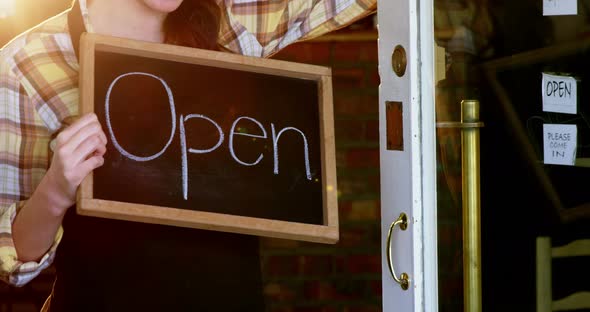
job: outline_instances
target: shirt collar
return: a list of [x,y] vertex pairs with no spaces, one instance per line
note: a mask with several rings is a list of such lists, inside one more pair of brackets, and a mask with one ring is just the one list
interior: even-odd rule
[[92,28],[89,22],[87,5],[86,4],[86,0],[76,0],[73,5],[68,15],[68,26],[73,46],[77,57],[79,60],[80,52],[80,36],[85,32],[92,32]]

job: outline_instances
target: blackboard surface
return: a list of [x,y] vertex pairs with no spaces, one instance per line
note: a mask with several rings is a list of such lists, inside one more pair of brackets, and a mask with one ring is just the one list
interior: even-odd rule
[[[130,203],[134,213],[144,205],[158,208],[158,217],[167,214],[177,218],[178,211],[201,212],[250,218],[256,234],[264,230],[264,219],[272,222],[273,232],[282,225],[275,221],[286,221],[285,225],[300,224],[333,228],[335,224],[326,224],[335,218],[325,204],[335,201],[335,178],[332,157],[333,146],[325,146],[325,105],[326,81],[322,76],[282,74],[280,68],[251,70],[242,64],[224,66],[219,53],[213,54],[215,60],[186,61],[186,49],[183,58],[152,56],[149,48],[135,53],[122,48],[91,42],[88,54],[92,60],[84,75],[92,68],[92,86],[82,88],[84,111],[91,101],[91,109],[98,117],[109,140],[104,165],[94,171],[87,194],[78,197],[88,198],[98,203]],[[220,229],[238,232],[243,230],[232,230],[232,224],[226,224]],[[106,217],[128,219],[124,216],[110,215]],[[327,181],[326,175],[334,177],[334,182]],[[294,233],[288,229],[287,238]],[[197,227],[203,228],[200,218]],[[328,143],[333,145],[333,134]],[[93,99],[85,100],[91,93]]]
[[[94,198],[187,209],[316,224],[322,224],[321,174],[317,82],[313,81],[161,60],[98,51],[96,55],[95,111],[106,132],[105,100],[109,87],[119,75],[137,72],[152,74],[164,80],[173,94],[177,124],[172,142],[161,156],[151,161],[138,161],[125,157],[115,148],[110,140],[104,166],[95,171]],[[130,153],[142,157],[157,154],[166,144],[170,137],[173,122],[167,92],[160,80],[144,75],[129,75],[117,81],[110,94],[110,118],[113,132],[120,145]],[[188,181],[187,199],[183,199],[181,148],[179,129],[179,116],[186,116],[197,114],[207,117],[219,125],[224,135],[223,143],[213,151],[205,153],[187,153]],[[219,129],[211,121],[199,117],[185,121],[186,147],[208,151],[220,141]],[[267,139],[236,135],[233,139],[234,155],[244,163],[253,163],[263,154],[258,165],[246,166],[235,160],[229,150],[229,134],[235,119],[245,116],[257,120],[265,129]],[[311,179],[307,180],[303,137],[296,131],[285,132],[278,140],[278,174],[274,174],[274,156],[271,123],[275,126],[275,133],[286,127],[295,127],[305,134],[308,144]],[[264,131],[251,119],[242,119],[235,125],[242,132],[263,136]]]

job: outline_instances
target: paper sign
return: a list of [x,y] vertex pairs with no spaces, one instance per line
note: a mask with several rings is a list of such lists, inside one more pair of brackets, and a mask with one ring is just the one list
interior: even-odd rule
[[551,124],[543,124],[544,150],[544,164],[568,165],[571,166],[575,165],[577,141],[577,125]]
[[552,112],[573,114],[577,114],[577,85],[576,81],[573,77],[552,75],[543,73],[542,86],[543,112]]
[[577,15],[577,0],[543,0],[543,16],[560,15]]

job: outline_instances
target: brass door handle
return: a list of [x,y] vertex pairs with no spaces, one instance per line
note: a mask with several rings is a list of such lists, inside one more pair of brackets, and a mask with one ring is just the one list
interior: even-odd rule
[[392,277],[400,286],[403,290],[407,290],[409,287],[409,277],[407,273],[402,273],[399,278],[397,276],[393,267],[392,259],[391,254],[392,249],[391,246],[391,241],[393,230],[397,224],[402,231],[406,231],[408,224],[407,220],[407,216],[405,213],[401,213],[397,220],[392,223],[389,229],[387,240],[387,257],[389,269]]

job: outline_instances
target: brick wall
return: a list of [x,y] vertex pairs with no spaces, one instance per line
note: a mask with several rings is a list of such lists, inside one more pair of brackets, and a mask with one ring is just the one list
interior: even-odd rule
[[317,41],[298,43],[287,48],[273,58],[332,67],[334,100],[340,232],[340,241],[335,245],[329,245],[270,239],[262,239],[262,265],[265,284],[264,292],[267,298],[267,310],[274,312],[310,311],[327,312],[381,311],[381,265],[380,246],[381,242],[379,192],[378,102],[377,41],[364,39],[357,41]]

